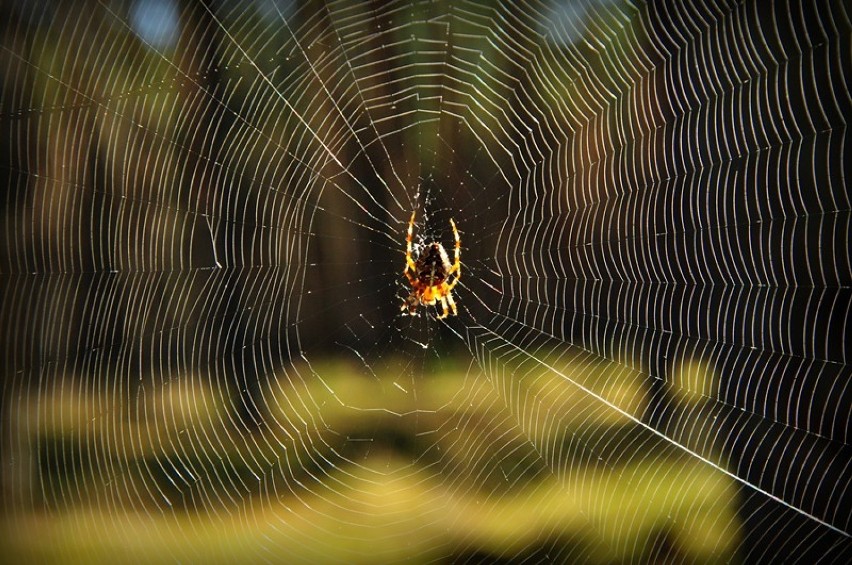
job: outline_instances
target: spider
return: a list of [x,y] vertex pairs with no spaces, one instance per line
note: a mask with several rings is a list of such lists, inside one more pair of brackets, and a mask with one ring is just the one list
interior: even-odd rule
[[[406,242],[406,265],[404,271],[412,288],[411,292],[402,305],[401,311],[408,309],[410,315],[414,314],[418,305],[428,306],[433,305],[439,300],[443,309],[438,319],[446,318],[450,313],[457,316],[457,310],[451,291],[458,282],[460,275],[460,238],[454,220],[450,219],[455,242],[454,261],[451,265],[447,252],[440,242],[430,242],[419,253],[416,261],[412,259],[412,242],[415,217],[416,211],[412,213],[408,228]],[[452,275],[456,276],[450,283],[449,280]]]

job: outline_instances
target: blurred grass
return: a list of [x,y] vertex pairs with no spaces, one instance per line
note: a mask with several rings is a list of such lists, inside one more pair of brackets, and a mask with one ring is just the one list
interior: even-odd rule
[[[279,505],[258,500],[231,516],[153,516],[143,513],[100,514],[97,510],[79,509],[48,515],[32,515],[7,525],[7,557],[13,562],[156,562],[185,559],[209,562],[237,562],[258,555],[247,548],[277,547],[276,554],[289,562],[389,562],[412,556],[433,560],[453,547],[480,546],[495,554],[513,554],[535,544],[543,531],[573,539],[589,562],[628,561],[658,530],[665,530],[689,562],[714,562],[731,553],[736,537],[733,485],[701,465],[676,459],[626,467],[618,473],[595,474],[573,482],[543,481],[502,499],[490,501],[450,491],[424,474],[386,473],[386,481],[372,481],[370,486],[348,484],[327,499],[317,496]],[[341,472],[337,478],[354,484],[361,477],[345,479]],[[659,486],[660,472],[665,472],[666,488]]]
[[674,561],[711,562],[732,560],[739,538],[735,484],[723,474],[657,440],[619,412],[603,405],[560,375],[569,375],[631,414],[642,412],[647,401],[637,375],[618,366],[557,355],[546,358],[551,371],[538,364],[503,364],[504,373],[485,375],[449,362],[444,371],[401,382],[405,371],[392,359],[366,379],[355,366],[339,361],[296,366],[272,381],[262,395],[269,409],[262,427],[249,431],[233,417],[227,392],[200,378],[148,384],[124,399],[81,387],[79,377],[53,386],[17,406],[16,430],[21,439],[5,463],[20,471],[9,497],[18,500],[2,524],[4,555],[13,562],[228,562],[266,559],[287,562],[393,562],[405,559],[428,561],[448,556],[523,556],[540,547],[554,546],[583,561],[606,563],[674,556]]

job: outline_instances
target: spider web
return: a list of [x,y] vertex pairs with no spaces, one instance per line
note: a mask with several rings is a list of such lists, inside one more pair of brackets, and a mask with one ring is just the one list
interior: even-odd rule
[[[850,112],[850,18],[843,2],[628,2],[619,0],[483,2],[102,1],[86,3],[12,1],[0,6],[0,173],[3,177],[0,328],[2,350],[3,554],[30,560],[161,560],[593,562],[844,561],[852,554],[849,336],[852,273],[846,119]],[[462,276],[454,291],[459,314],[439,321],[434,306],[406,314],[405,231],[415,210],[415,252],[432,241],[452,249],[451,218],[460,231]]]

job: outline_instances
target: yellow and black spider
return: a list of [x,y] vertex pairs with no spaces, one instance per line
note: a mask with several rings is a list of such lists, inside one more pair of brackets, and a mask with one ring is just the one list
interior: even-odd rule
[[[433,305],[439,300],[443,309],[438,319],[446,318],[450,313],[457,315],[457,309],[452,294],[452,290],[458,282],[460,275],[460,253],[461,241],[454,220],[450,219],[455,242],[454,261],[451,265],[447,252],[440,242],[431,242],[421,250],[416,260],[412,259],[412,242],[416,210],[412,213],[408,228],[406,242],[406,265],[404,271],[412,288],[411,292],[402,305],[401,311],[408,309],[409,314],[413,315],[418,305],[428,306]],[[448,280],[454,275],[452,282]]]

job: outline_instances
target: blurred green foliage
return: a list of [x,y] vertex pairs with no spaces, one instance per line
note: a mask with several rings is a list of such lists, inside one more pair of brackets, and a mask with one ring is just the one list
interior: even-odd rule
[[[426,561],[446,555],[523,556],[550,545],[579,552],[587,562],[610,563],[635,559],[637,547],[654,557],[665,553],[693,563],[732,559],[738,542],[737,487],[729,477],[658,441],[613,409],[603,409],[559,374],[587,372],[586,383],[598,382],[598,391],[618,389],[624,406],[640,407],[643,397],[624,392],[630,378],[611,365],[590,373],[579,359],[550,356],[553,367],[562,359],[558,370],[506,370],[519,378],[511,384],[459,369],[425,375],[415,385],[417,402],[392,370],[369,379],[340,361],[300,366],[272,381],[265,393],[276,413],[264,415],[269,425],[249,435],[229,418],[221,395],[202,380],[145,385],[134,400],[137,410],[103,392],[67,393],[60,387],[17,407],[17,431],[30,434],[31,452],[15,455],[34,459],[34,473],[24,498],[42,500],[29,511],[3,523],[5,554],[20,562],[239,561],[248,546],[276,548],[272,561],[301,562],[371,562]],[[499,386],[518,386],[507,398],[533,398],[540,411],[521,417],[543,434],[536,442],[556,451],[540,452],[496,399]]]

